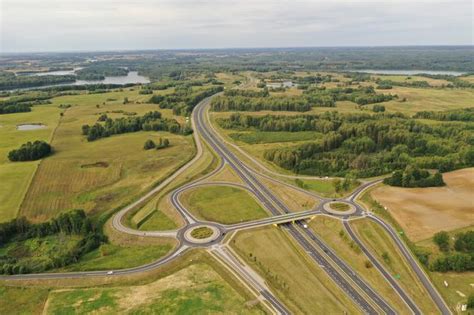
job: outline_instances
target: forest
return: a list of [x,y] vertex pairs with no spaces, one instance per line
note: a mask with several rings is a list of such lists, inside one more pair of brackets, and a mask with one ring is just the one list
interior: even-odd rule
[[[33,224],[23,217],[17,218],[5,223],[0,223],[0,247],[6,246],[10,243],[17,243],[10,250],[5,253],[0,255],[0,274],[21,274],[35,272],[42,272],[54,268],[63,267],[75,262],[83,255],[100,246],[102,242],[106,241],[106,237],[102,233],[92,222],[82,210],[73,210],[62,214],[49,221],[41,223]],[[46,257],[29,257],[28,254],[29,249],[22,242],[33,239],[37,240],[52,235],[75,235],[80,236],[79,240],[70,250],[52,253]],[[23,247],[20,252],[17,247]]]
[[[134,132],[145,130],[146,131],[154,130],[155,131],[168,131],[172,133],[177,133],[188,134],[192,133],[192,129],[188,126],[182,126],[174,119],[162,118],[161,112],[153,111],[139,117],[130,117],[113,119],[109,118],[104,114],[100,116],[97,123],[91,126],[87,125],[82,125],[82,134],[86,136],[88,141],[95,141],[95,140],[113,135]],[[101,124],[102,121],[106,123]]]
[[223,86],[215,86],[201,90],[194,91],[192,86],[186,85],[181,85],[176,87],[174,93],[166,95],[154,95],[150,98],[149,102],[155,104],[159,104],[159,107],[163,109],[172,109],[175,115],[189,116],[195,106],[201,101],[207,97],[223,91]]
[[125,68],[121,67],[117,67],[106,65],[98,65],[88,66],[88,67],[75,71],[78,80],[103,80],[107,76],[125,76],[128,74],[129,70]]
[[0,71],[0,90],[3,90],[43,86],[64,83],[76,82],[76,77],[73,75],[55,75],[33,76],[26,76],[16,75],[13,73],[4,71]]
[[264,110],[277,111],[292,111],[305,112],[311,110],[312,107],[336,107],[336,101],[351,101],[359,105],[364,105],[385,102],[393,99],[397,97],[396,95],[376,93],[373,87],[350,88],[333,88],[327,89],[324,87],[317,87],[304,90],[302,96],[271,96],[266,89],[259,91],[233,90],[226,91],[223,96],[219,96],[214,98],[211,103],[211,109],[215,111],[260,111]]
[[320,115],[279,116],[271,115],[253,117],[248,115],[234,114],[227,119],[221,119],[217,121],[223,128],[262,131],[315,131],[321,133],[321,137],[302,144],[280,148],[268,149],[264,154],[264,158],[283,168],[302,174],[328,176],[343,176],[351,172],[358,177],[367,177],[376,176],[404,169],[408,164],[427,169],[437,169],[443,172],[474,165],[473,131],[471,126],[465,125],[436,124],[436,125],[425,124],[401,114],[375,113],[342,114],[335,112],[327,112]]

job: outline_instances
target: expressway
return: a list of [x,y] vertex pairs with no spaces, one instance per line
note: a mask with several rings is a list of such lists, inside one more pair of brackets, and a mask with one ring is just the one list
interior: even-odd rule
[[[248,272],[236,263],[235,257],[215,247],[221,243],[227,233],[270,224],[280,224],[307,253],[360,308],[364,313],[375,314],[382,312],[386,314],[395,314],[394,310],[385,300],[345,263],[319,238],[299,221],[318,215],[333,215],[324,210],[324,206],[329,200],[283,182],[261,172],[257,172],[247,165],[227,147],[228,143],[219,136],[208,120],[207,112],[211,97],[204,100],[195,107],[192,114],[192,121],[197,151],[196,156],[158,186],[135,202],[119,211],[112,220],[112,226],[120,232],[147,237],[170,237],[177,238],[179,242],[178,246],[164,258],[149,264],[133,268],[116,270],[111,274],[105,271],[33,274],[0,276],[0,279],[16,280],[29,279],[54,279],[105,276],[117,276],[145,272],[159,267],[182,255],[188,248],[201,247],[214,248],[214,253],[240,276],[245,282],[253,282]],[[272,216],[268,218],[229,225],[224,225],[213,222],[205,222],[198,219],[182,205],[179,199],[180,194],[189,189],[208,184],[201,182],[220,171],[227,163],[243,181],[246,185],[222,182],[216,184],[236,186],[247,190],[257,199]],[[124,216],[131,210],[141,205],[168,185],[203,156],[203,148],[201,137],[221,159],[221,163],[215,170],[203,177],[186,184],[172,191],[171,202],[185,220],[186,226],[179,230],[169,231],[149,231],[145,232],[132,229],[123,224]],[[380,180],[364,184],[348,197],[340,200],[355,206],[355,214],[340,216],[349,234],[409,307],[414,314],[420,314],[418,307],[376,260],[355,233],[351,233],[347,220],[356,217],[367,217],[383,227],[394,241],[427,290],[442,314],[450,314],[449,309],[422,269],[393,229],[381,219],[367,213],[355,200],[368,188],[380,182]],[[259,180],[258,175],[319,198],[321,202],[315,209],[293,213]],[[185,232],[202,224],[210,225],[219,231],[219,235],[209,243],[199,244],[191,242],[184,237]],[[273,312],[283,314],[289,313],[283,304],[264,286],[260,285],[256,287],[261,298],[273,307]],[[288,223],[293,221],[297,224]]]

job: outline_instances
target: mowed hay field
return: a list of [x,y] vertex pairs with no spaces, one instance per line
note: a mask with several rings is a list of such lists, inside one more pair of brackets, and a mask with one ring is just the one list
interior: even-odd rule
[[443,174],[443,178],[446,183],[446,187],[416,188],[403,188],[386,186],[382,186],[372,191],[372,196],[383,205],[387,207],[390,213],[402,227],[409,238],[415,242],[432,237],[434,233],[444,230],[448,231],[472,225],[474,224],[474,168],[469,168]]
[[[8,221],[16,217],[19,207],[26,192],[39,162],[9,162],[8,157],[9,151],[19,148],[22,144],[31,141],[40,140],[49,141],[59,121],[61,110],[55,105],[42,105],[33,107],[31,112],[0,115],[0,222]],[[17,124],[40,123],[44,125],[44,128],[35,130],[17,130]]]
[[[53,100],[54,104],[72,104],[73,106],[67,110],[55,132],[51,143],[55,151],[54,155],[43,160],[39,166],[20,209],[20,213],[34,221],[42,221],[55,216],[61,211],[77,208],[96,214],[107,212],[129,202],[164,178],[194,155],[194,146],[192,136],[175,135],[165,132],[139,132],[123,134],[88,142],[81,133],[81,126],[85,124],[95,124],[100,113],[107,113],[110,118],[125,117],[122,113],[109,113],[120,110],[134,112],[139,116],[153,110],[160,110],[164,117],[172,117],[171,110],[161,110],[154,104],[134,104],[143,101],[150,96],[139,95],[137,91],[126,90],[101,94],[89,94],[59,97]],[[143,150],[143,144],[148,138],[158,141],[159,137],[168,138],[172,146],[161,150]],[[122,105],[123,97],[128,97],[130,104]],[[180,117],[181,123],[185,117]]]
[[[410,115],[420,111],[439,111],[463,108],[471,107],[474,106],[474,89],[453,89],[445,88],[443,89],[427,88],[395,87],[394,85],[393,89],[382,91],[386,94],[394,94],[398,95],[398,99],[382,103],[381,104],[385,106],[387,111],[394,112],[401,112]],[[405,102],[402,102],[403,98],[407,98]]]

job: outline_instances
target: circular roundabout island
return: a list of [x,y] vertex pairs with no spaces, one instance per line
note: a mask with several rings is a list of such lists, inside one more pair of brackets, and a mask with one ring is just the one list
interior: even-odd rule
[[337,215],[348,215],[352,214],[356,212],[356,208],[351,204],[346,202],[340,201],[332,201],[334,202],[329,202],[323,205],[324,209],[324,210],[332,214]]
[[192,227],[191,227],[184,232],[184,237],[187,242],[195,244],[204,244],[209,243],[217,239],[220,235],[220,230],[216,227],[209,225],[197,225]]

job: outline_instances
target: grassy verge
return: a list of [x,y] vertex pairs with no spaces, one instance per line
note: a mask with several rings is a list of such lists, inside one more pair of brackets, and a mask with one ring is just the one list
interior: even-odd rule
[[409,313],[410,311],[405,304],[394,290],[381,274],[372,267],[368,268],[366,264],[368,260],[357,245],[349,237],[344,230],[341,221],[332,218],[320,216],[310,221],[309,225],[313,232],[317,234],[349,265],[377,292],[400,314]]
[[267,213],[263,210],[251,195],[244,190],[232,187],[222,186],[207,186],[198,188],[185,192],[182,196],[183,202],[188,209],[198,216],[206,220],[229,224],[235,223],[267,217]]
[[312,260],[281,230],[275,227],[267,227],[246,231],[239,232],[229,243],[250,266],[260,274],[267,282],[279,299],[289,307],[292,312],[299,313],[317,314],[322,313],[328,314],[345,313],[356,314],[360,312],[354,304]]
[[423,313],[436,313],[437,309],[433,301],[427,296],[429,296],[422,284],[419,281],[416,275],[402,255],[390,237],[380,226],[373,222],[366,219],[358,220],[350,222],[361,239],[377,258],[385,267],[400,283],[400,284],[417,303]]

